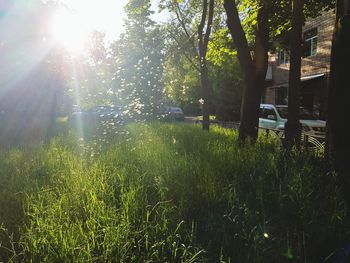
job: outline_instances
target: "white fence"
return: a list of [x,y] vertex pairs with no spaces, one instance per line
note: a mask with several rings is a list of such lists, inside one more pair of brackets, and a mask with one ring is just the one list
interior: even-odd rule
[[[315,152],[324,153],[326,141],[326,136],[324,135],[311,135],[306,133],[302,133],[301,138],[301,143],[304,148],[315,151]],[[259,128],[259,130],[265,132],[267,136],[273,136],[281,140],[283,144],[285,135],[283,130],[278,130],[262,128]],[[240,122],[212,121],[209,122],[213,125],[217,125],[225,128],[237,130],[239,129]],[[197,119],[196,123],[201,123],[202,121]]]

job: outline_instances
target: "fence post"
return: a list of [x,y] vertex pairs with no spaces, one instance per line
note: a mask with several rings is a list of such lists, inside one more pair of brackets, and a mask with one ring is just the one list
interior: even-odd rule
[[304,136],[304,144],[306,149],[308,149],[308,143],[309,139],[307,134],[306,136],[305,132],[303,136]]
[[269,129],[266,129],[266,138],[268,138],[269,134]]

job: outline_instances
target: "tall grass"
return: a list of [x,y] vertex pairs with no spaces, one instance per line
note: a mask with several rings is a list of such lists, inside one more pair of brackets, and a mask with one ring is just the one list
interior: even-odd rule
[[85,132],[84,138],[70,134],[52,140],[50,144],[3,151],[0,156],[0,261],[23,262],[330,262],[347,241],[349,226],[346,219],[342,201],[337,191],[334,174],[324,175],[322,161],[310,152],[285,154],[276,140],[261,136],[256,144],[238,145],[236,132],[214,127],[209,134],[196,126],[154,123],[150,124],[133,124],[112,132]]

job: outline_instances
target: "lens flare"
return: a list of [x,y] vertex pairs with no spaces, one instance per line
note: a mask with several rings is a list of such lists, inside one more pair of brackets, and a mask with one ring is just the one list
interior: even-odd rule
[[104,32],[108,41],[111,41],[119,36],[119,35],[123,30],[123,18],[125,18],[125,14],[123,11],[123,7],[127,2],[127,0],[59,0],[62,5],[56,13],[52,22],[52,33],[56,42],[60,43],[69,51],[73,53],[78,52],[84,52],[89,36],[94,31]]
[[83,50],[89,34],[89,30],[90,30],[82,18],[77,15],[73,13],[69,13],[68,11],[61,11],[57,13],[53,23],[53,34],[56,41],[60,43],[64,46],[70,51],[79,52]]

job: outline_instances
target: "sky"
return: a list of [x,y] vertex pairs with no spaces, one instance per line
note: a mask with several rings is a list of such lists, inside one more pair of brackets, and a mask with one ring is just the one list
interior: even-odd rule
[[[93,27],[98,30],[106,33],[106,39],[111,40],[117,38],[123,31],[123,21],[126,17],[124,12],[123,7],[127,4],[128,0],[61,0],[70,8],[76,11],[78,17],[84,18],[86,24],[90,24],[89,27]],[[156,12],[153,17],[156,21],[160,22],[164,21],[168,16],[164,13],[158,13],[157,10],[158,0],[152,0],[152,9]]]
[[[57,43],[59,43],[66,47],[72,54],[79,54],[79,52],[84,52],[84,43],[86,43],[88,33],[94,30],[105,32],[107,43],[111,43],[115,38],[116,40],[123,31],[123,26],[125,17],[124,8],[128,0],[61,0],[67,7],[58,12],[54,9],[38,4],[38,0],[0,0],[0,97],[2,92],[1,87],[10,83],[18,79],[18,71],[23,75],[30,74],[31,70],[44,58]],[[163,21],[167,18],[167,14],[155,14],[153,18],[157,21]],[[156,12],[158,0],[153,0],[153,8]],[[71,10],[67,13],[67,8]]]
[[67,8],[72,8],[77,15],[77,17],[81,17],[86,20],[90,27],[95,27],[94,29],[105,32],[108,39],[113,39],[118,37],[123,30],[123,19],[125,19],[125,14],[123,8],[126,4],[128,0],[67,0],[61,0],[69,7]]
[[[124,12],[124,6],[127,4],[128,0],[56,0],[61,2],[62,4],[68,8],[61,8],[61,11],[52,18],[52,22],[47,20],[47,24],[53,23],[53,31],[62,31],[58,33],[69,31],[72,34],[68,34],[64,37],[76,37],[75,35],[83,34],[86,31],[90,31],[94,29],[106,33],[106,39],[110,42],[118,37],[123,31],[124,20],[126,16]],[[0,0],[0,31],[4,31],[7,18],[12,16],[12,22],[24,10],[29,10],[30,3],[39,0]],[[166,21],[167,16],[164,12],[160,14],[157,12],[157,8],[159,0],[152,0],[152,8],[156,13],[152,18],[158,22]],[[68,13],[67,9],[71,10]]]

